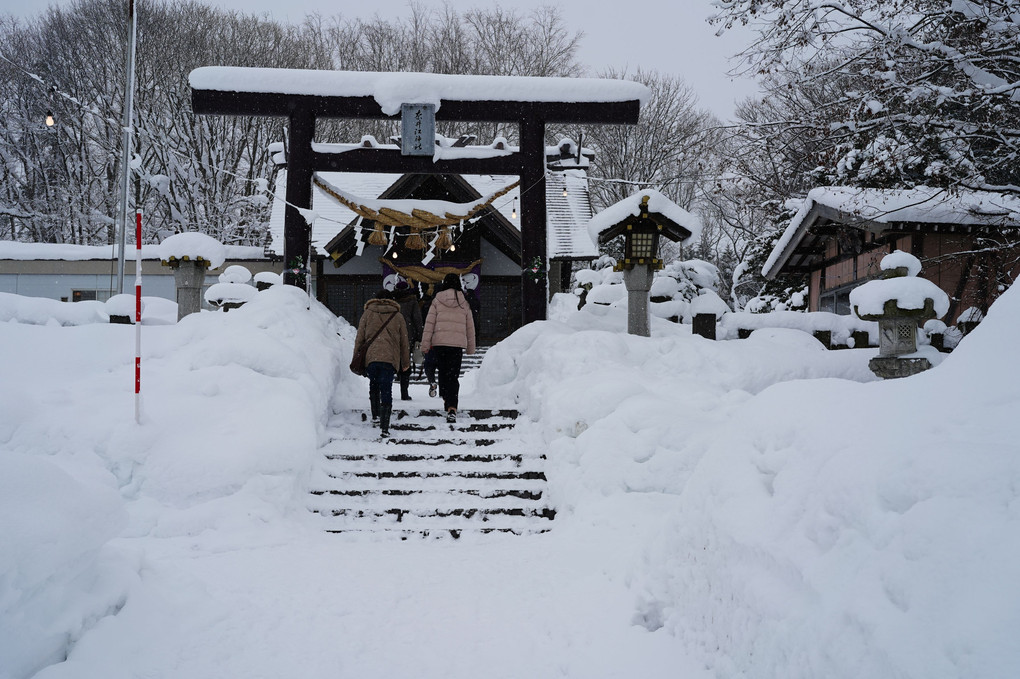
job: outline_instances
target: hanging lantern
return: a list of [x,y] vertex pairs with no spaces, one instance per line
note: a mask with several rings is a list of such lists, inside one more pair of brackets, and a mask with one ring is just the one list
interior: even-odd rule
[[411,234],[406,239],[404,244],[407,249],[422,250],[425,248],[426,244],[422,236],[420,227],[411,227]]
[[450,250],[453,246],[453,240],[451,236],[449,227],[443,227],[440,231],[435,243],[436,248],[446,251]]
[[380,223],[376,222],[372,232],[369,236],[368,241],[369,244],[375,246],[386,246],[388,242],[382,226]]

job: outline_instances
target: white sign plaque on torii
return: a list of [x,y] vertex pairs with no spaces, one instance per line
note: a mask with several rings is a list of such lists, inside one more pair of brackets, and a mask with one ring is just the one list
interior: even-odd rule
[[433,156],[435,152],[435,114],[436,108],[434,104],[413,104],[403,103],[401,107],[401,153],[405,156]]

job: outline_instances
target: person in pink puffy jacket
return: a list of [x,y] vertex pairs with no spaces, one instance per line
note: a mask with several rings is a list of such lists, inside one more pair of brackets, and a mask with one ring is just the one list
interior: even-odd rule
[[439,393],[444,402],[448,422],[456,422],[459,395],[459,376],[464,352],[472,355],[475,351],[475,330],[472,311],[461,285],[460,276],[447,273],[429,309],[425,323],[421,345],[422,351],[428,353],[434,352],[438,367]]

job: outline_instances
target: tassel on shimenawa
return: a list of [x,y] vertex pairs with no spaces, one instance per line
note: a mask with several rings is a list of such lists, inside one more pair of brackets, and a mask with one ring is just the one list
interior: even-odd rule
[[383,230],[382,225],[377,222],[374,226],[373,230],[368,239],[368,244],[375,246],[386,246],[388,243],[386,236]]
[[422,237],[420,228],[416,227],[412,227],[412,233],[406,238],[405,245],[406,249],[421,250],[425,248],[426,244]]
[[443,227],[440,231],[435,244],[436,248],[446,251],[452,247],[453,241],[448,227]]

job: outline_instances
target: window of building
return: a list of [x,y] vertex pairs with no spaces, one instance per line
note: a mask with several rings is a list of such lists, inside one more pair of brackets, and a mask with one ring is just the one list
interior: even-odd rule
[[865,281],[861,281],[839,287],[821,292],[819,296],[818,310],[833,313],[840,315],[850,315],[852,311],[849,299],[850,292]]
[[72,302],[87,301],[93,301],[97,299],[97,294],[95,290],[72,290]]

